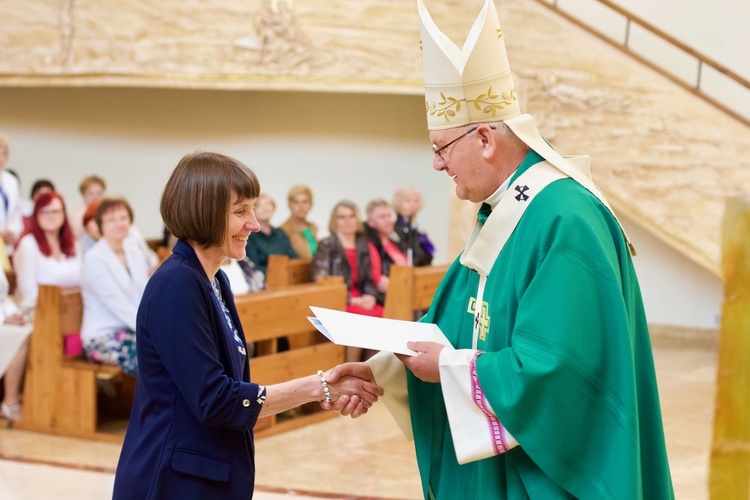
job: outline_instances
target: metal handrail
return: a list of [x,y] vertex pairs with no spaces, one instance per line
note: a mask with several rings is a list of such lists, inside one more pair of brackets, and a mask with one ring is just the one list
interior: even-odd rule
[[[626,53],[640,62],[721,110],[746,125],[750,127],[750,119],[723,104],[704,92],[701,87],[701,81],[703,74],[703,65],[709,66],[721,74],[729,78],[750,92],[750,82],[730,69],[680,41],[632,13],[608,0],[594,0],[624,17],[626,21],[624,41],[620,42],[604,34],[587,24],[559,6],[557,0],[536,0],[536,2],[548,8],[602,40]],[[633,22],[667,43],[696,59],[698,63],[695,84],[688,83],[678,76],[668,71],[630,48],[630,27]]]

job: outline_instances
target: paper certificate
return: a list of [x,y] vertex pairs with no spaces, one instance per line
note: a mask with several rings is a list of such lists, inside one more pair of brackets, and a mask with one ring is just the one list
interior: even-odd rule
[[426,341],[435,342],[449,346],[450,344],[438,326],[432,323],[423,323],[366,316],[318,307],[310,306],[315,316],[308,318],[315,327],[329,339],[336,344],[391,352],[410,355],[418,354],[405,345],[410,341]]

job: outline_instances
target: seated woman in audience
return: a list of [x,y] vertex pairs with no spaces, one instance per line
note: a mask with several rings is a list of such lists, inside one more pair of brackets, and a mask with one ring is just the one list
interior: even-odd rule
[[[28,338],[21,346],[4,373],[4,395],[0,410],[0,417],[8,421],[10,425],[21,420],[20,388],[28,353]],[[9,295],[9,286],[7,278],[4,272],[0,272],[0,323],[8,325],[24,325],[27,321]]]
[[83,226],[83,234],[79,241],[82,256],[86,254],[88,250],[92,248],[101,237],[98,225],[94,217],[95,213],[101,202],[101,200],[96,200],[89,205],[84,213],[82,220]]
[[83,215],[92,202],[101,200],[105,195],[106,187],[106,183],[104,179],[97,175],[89,175],[83,179],[79,185],[79,191],[83,199],[83,203],[71,211],[71,226],[77,239],[81,238],[84,233],[82,223]]
[[395,224],[395,230],[399,238],[398,246],[407,257],[409,265],[420,266],[426,266],[431,264],[435,250],[434,246],[425,233],[419,231],[415,221],[416,216],[423,206],[423,198],[421,193],[415,186],[403,186],[398,188],[394,196],[393,205],[397,216]]
[[124,198],[103,198],[93,217],[102,236],[83,258],[82,281],[82,295],[84,308],[81,335],[85,357],[94,362],[121,367],[125,373],[135,376],[138,371],[135,331],[137,310],[149,276],[150,265],[136,240],[130,236],[130,229],[133,218],[132,208]]
[[293,249],[299,258],[304,259],[311,259],[316,252],[317,246],[317,226],[313,223],[308,221],[307,217],[312,207],[313,199],[312,192],[309,187],[302,185],[295,185],[290,190],[288,194],[288,203],[291,214],[289,219],[279,227],[287,236]]
[[47,285],[67,287],[80,285],[81,273],[80,253],[76,247],[76,242],[68,220],[62,196],[54,191],[40,195],[35,204],[33,217],[29,231],[21,237],[13,257],[13,263],[17,281],[16,290],[18,301],[22,309],[35,307],[37,299],[39,285]]
[[260,194],[255,203],[255,212],[256,218],[260,226],[260,231],[250,235],[247,242],[246,249],[247,256],[254,264],[257,269],[265,274],[267,266],[269,255],[274,254],[286,255],[292,258],[297,258],[297,254],[292,247],[286,234],[281,229],[270,226],[270,222],[274,214],[276,206],[274,200],[269,196],[265,194]]
[[[325,276],[342,276],[348,288],[348,294],[346,310],[358,314],[383,317],[382,296],[378,291],[375,284],[380,278],[380,262],[376,254],[377,262],[373,263],[369,246],[362,233],[362,223],[357,206],[351,201],[344,200],[339,202],[333,209],[329,225],[330,236],[320,241],[318,248],[312,263],[312,273],[315,280]],[[362,349],[354,347],[346,347],[347,361],[361,361]]]
[[394,230],[394,218],[393,211],[389,203],[382,199],[374,199],[367,204],[366,211],[367,217],[365,231],[371,250],[379,257],[381,264],[381,278],[376,284],[380,293],[386,293],[388,287],[390,266],[394,264],[402,266],[407,266],[407,257],[398,246],[399,239],[398,235]]

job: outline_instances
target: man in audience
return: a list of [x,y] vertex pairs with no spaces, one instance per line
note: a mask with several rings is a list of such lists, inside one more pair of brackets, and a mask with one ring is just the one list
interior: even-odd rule
[[369,202],[366,208],[366,219],[365,232],[372,252],[378,255],[381,266],[381,275],[379,280],[376,284],[380,292],[387,293],[389,271],[392,264],[403,266],[408,265],[407,256],[398,246],[399,236],[394,230],[394,215],[391,206],[384,199],[374,199]]
[[493,0],[486,0],[462,51],[436,27],[422,1],[418,0],[428,120],[433,151],[433,168],[452,177],[458,198],[483,203],[465,251],[449,268],[423,321],[438,324],[449,343],[408,342],[415,356],[380,353],[364,364],[354,364],[341,371],[370,376],[385,390],[384,402],[408,435],[413,435],[425,499],[488,498],[673,498],[654,367],[646,319],[631,256],[632,247],[601,192],[591,182],[586,163],[563,158],[544,141],[531,116],[521,113]]
[[393,200],[393,205],[396,212],[395,231],[399,238],[398,245],[402,252],[407,255],[408,265],[419,266],[426,266],[431,264],[435,251],[434,246],[425,232],[419,230],[416,221],[416,217],[423,205],[423,198],[420,190],[414,186],[401,186],[396,190]]

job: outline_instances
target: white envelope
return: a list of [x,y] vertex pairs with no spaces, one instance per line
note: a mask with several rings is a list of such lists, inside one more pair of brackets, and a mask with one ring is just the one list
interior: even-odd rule
[[337,344],[385,351],[409,355],[418,354],[405,345],[410,341],[428,341],[450,346],[449,342],[436,324],[372,317],[312,306],[309,306],[316,316],[308,318],[314,326],[333,342]]

